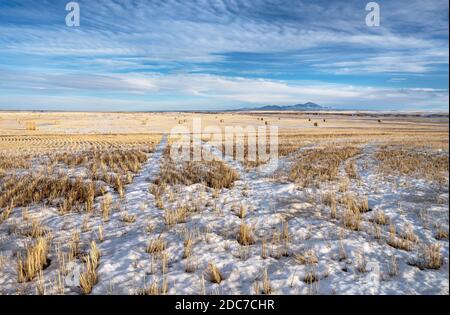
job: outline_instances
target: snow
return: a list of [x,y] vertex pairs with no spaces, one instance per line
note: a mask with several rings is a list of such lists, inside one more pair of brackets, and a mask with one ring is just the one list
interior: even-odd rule
[[[165,205],[170,208],[185,203],[197,203],[201,211],[190,214],[188,222],[169,227],[164,224],[164,211],[155,207],[155,198],[149,191],[149,186],[157,175],[167,141],[165,137],[127,188],[124,200],[111,191],[113,210],[109,222],[102,222],[101,214],[97,212],[89,218],[90,231],[81,233],[82,251],[86,252],[91,239],[97,239],[97,226],[103,225],[104,241],[97,244],[101,254],[97,283],[91,294],[134,294],[155,281],[161,284],[167,282],[168,294],[254,294],[256,281],[262,287],[263,271],[267,269],[272,292],[276,294],[448,294],[448,240],[435,240],[435,224],[439,224],[448,232],[448,186],[404,177],[389,178],[378,173],[373,166],[377,163],[372,157],[376,144],[365,145],[361,154],[355,157],[360,178],[351,181],[349,190],[360,196],[368,196],[371,210],[363,215],[363,231],[351,231],[343,228],[340,220],[330,219],[329,208],[321,203],[320,196],[327,191],[338,191],[338,183],[332,182],[317,188],[298,189],[295,184],[282,179],[282,174],[295,160],[296,154],[280,158],[277,172],[263,167],[248,170],[228,156],[224,161],[239,173],[240,178],[231,189],[222,189],[218,198],[214,198],[213,190],[202,185],[168,187],[175,195],[173,202],[169,202],[169,191],[164,194]],[[422,270],[410,264],[420,254],[420,245],[415,245],[411,252],[395,249],[372,235],[369,220],[375,211],[384,211],[391,219],[401,234],[410,223],[421,244],[440,243],[443,266],[438,270]],[[24,284],[17,284],[15,252],[30,240],[10,232],[14,226],[21,225],[21,209],[17,208],[0,228],[0,291],[6,294],[23,293],[36,294],[35,281]],[[67,244],[73,230],[82,227],[84,215],[76,213],[60,216],[55,208],[33,205],[28,209],[31,215],[53,230],[53,244]],[[166,272],[162,273],[161,258],[145,252],[149,241],[160,237],[167,242],[166,251],[168,264]],[[289,231],[288,256],[279,256],[282,245],[271,245],[272,233],[280,230],[286,220]],[[241,221],[253,227],[257,244],[244,247],[237,242],[236,237]],[[83,265],[78,259],[66,279],[65,294],[79,294],[77,275]],[[56,253],[50,253],[51,264],[45,271],[47,293],[51,294],[58,267]],[[299,264],[292,255],[309,249],[314,249],[319,262],[312,266]],[[210,262],[216,264],[224,279],[220,284],[211,283],[205,270]],[[194,235],[193,255],[187,259],[183,258],[183,243],[186,232]],[[397,257],[398,275],[389,276],[389,265],[393,254]],[[247,217],[240,219],[233,210],[241,205],[247,207]],[[305,284],[304,277],[314,270],[320,281]],[[134,223],[122,222],[123,213],[137,216]],[[268,258],[261,257],[261,242],[267,240]],[[185,272],[186,260],[197,267],[194,272]],[[366,272],[357,270],[362,258],[365,262]],[[389,226],[381,228],[383,237],[389,236]],[[98,211],[103,197],[97,197],[95,206]],[[208,147],[215,154],[219,154],[216,149]]]

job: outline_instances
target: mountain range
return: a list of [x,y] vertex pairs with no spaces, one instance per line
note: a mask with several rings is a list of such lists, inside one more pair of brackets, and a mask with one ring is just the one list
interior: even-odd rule
[[309,102],[302,104],[288,105],[284,106],[276,105],[268,105],[260,107],[252,108],[247,108],[239,109],[239,111],[300,111],[321,110],[326,110],[331,109],[330,107],[326,107],[310,102]]

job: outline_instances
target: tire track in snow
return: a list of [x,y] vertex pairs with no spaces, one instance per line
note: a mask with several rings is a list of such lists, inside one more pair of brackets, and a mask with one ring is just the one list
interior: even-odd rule
[[125,195],[125,200],[124,205],[132,211],[138,209],[140,200],[149,200],[153,198],[153,195],[150,193],[148,188],[153,179],[158,175],[160,168],[160,162],[163,156],[164,150],[167,144],[167,137],[165,134],[155,150],[151,155],[138,175],[134,177],[133,182],[126,186]]
[[[154,206],[154,197],[149,191],[149,185],[158,173],[161,161],[167,142],[167,138],[165,134],[154,152],[150,154],[148,159],[139,173],[134,177],[133,182],[125,187],[125,198],[121,203],[122,210],[125,210],[127,214],[136,216],[135,222],[128,225],[121,221],[121,213],[115,213],[105,230],[105,241],[99,245],[101,253],[100,264],[98,271],[99,281],[93,290],[92,294],[104,294],[108,292],[115,294],[134,294],[133,290],[143,287],[146,270],[149,264],[149,256],[145,250],[150,237],[146,232],[146,228],[149,223],[157,225],[158,221],[163,221],[162,211]],[[115,233],[113,237],[108,236],[108,232]]]

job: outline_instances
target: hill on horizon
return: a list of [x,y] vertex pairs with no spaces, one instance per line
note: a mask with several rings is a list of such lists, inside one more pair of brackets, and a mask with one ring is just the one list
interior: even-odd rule
[[312,102],[308,102],[303,104],[288,105],[284,106],[280,105],[268,105],[259,107],[251,108],[246,108],[238,109],[238,111],[256,111],[254,110],[261,111],[299,111],[320,110],[326,110],[333,109],[329,107],[325,107]]

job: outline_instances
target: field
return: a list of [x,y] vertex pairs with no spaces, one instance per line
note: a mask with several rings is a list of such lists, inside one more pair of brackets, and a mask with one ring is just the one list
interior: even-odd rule
[[[351,294],[449,294],[449,225],[448,114],[436,115],[333,112],[301,113],[271,112],[164,113],[0,112],[0,294]],[[201,119],[202,128],[212,125],[224,130],[228,126],[278,127],[278,156],[276,169],[266,167],[275,161],[251,160],[247,142],[241,143],[245,160],[235,160],[235,153],[222,155],[223,146],[201,136],[201,143],[213,160],[177,161],[169,153],[179,137],[171,133],[172,127],[182,127],[192,133],[194,118]]]

